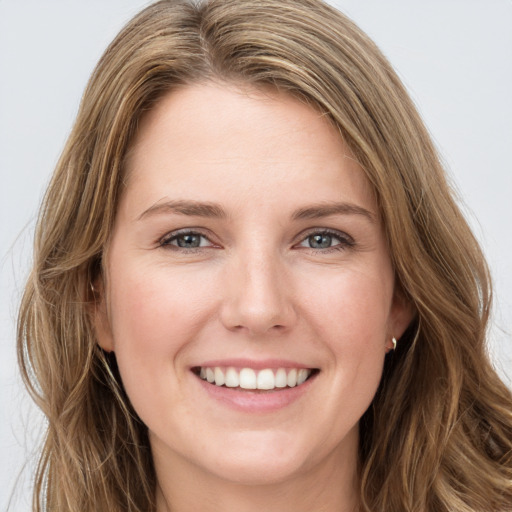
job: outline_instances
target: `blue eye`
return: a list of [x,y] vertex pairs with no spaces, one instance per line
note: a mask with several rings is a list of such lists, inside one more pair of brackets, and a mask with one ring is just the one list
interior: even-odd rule
[[311,248],[319,249],[323,249],[328,248],[332,246],[333,238],[330,234],[316,234],[308,237],[307,240],[308,243]]
[[318,250],[324,250],[328,249],[337,250],[341,250],[354,245],[354,242],[351,237],[342,233],[332,232],[326,230],[312,233],[302,240],[298,246]]
[[161,241],[160,245],[164,246],[172,246],[181,249],[195,249],[203,247],[207,247],[212,245],[210,241],[203,235],[199,233],[190,231],[185,231],[187,232],[175,233],[167,236]]

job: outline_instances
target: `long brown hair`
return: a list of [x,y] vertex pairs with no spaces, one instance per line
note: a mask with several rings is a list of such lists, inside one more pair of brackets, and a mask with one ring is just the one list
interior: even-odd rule
[[33,510],[120,511],[154,511],[155,477],[146,430],[124,394],[113,357],[97,347],[91,318],[96,295],[91,284],[101,270],[103,251],[108,242],[123,181],[123,164],[141,116],[172,88],[211,79],[276,88],[303,100],[329,117],[360,163],[375,190],[400,291],[415,311],[415,319],[400,341],[397,351],[387,357],[382,381],[372,405],[360,421],[361,509],[370,512],[428,511],[449,512],[503,511],[512,509],[512,397],[489,363],[485,341],[491,298],[489,275],[482,253],[459,210],[427,131],[394,71],[371,40],[338,11],[317,0],[215,0],[198,4],[176,0],[163,0],[146,8],[121,31],[102,57],[87,86],[75,124],[44,199],[37,228],[33,269],[27,284],[19,315],[18,354],[25,382],[49,422],[36,479]]

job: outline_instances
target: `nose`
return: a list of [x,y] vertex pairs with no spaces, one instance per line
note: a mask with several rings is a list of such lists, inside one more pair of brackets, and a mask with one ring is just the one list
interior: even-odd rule
[[292,288],[286,267],[280,260],[279,256],[270,252],[257,251],[245,256],[239,255],[227,269],[221,311],[221,321],[226,328],[231,331],[243,331],[250,335],[259,335],[271,332],[275,333],[288,330],[294,323],[297,317],[292,298]]

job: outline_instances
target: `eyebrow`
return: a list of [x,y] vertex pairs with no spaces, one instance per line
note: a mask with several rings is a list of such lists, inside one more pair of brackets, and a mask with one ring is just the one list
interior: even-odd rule
[[227,215],[224,209],[218,204],[209,202],[201,202],[185,200],[172,200],[164,202],[158,202],[143,212],[136,220],[140,220],[148,216],[165,213],[172,213],[189,216],[194,216],[216,218],[226,218]]
[[321,203],[296,210],[292,216],[293,220],[316,219],[336,215],[359,215],[365,217],[374,224],[376,221],[376,217],[374,213],[362,207],[352,203],[340,202],[330,202],[326,203]]
[[[224,219],[228,217],[227,213],[219,204],[210,202],[201,202],[189,200],[171,200],[163,202],[158,202],[147,209],[136,220],[141,220],[146,217],[161,214],[178,214],[188,216],[193,216]],[[291,216],[292,220],[297,220],[318,219],[335,215],[359,215],[365,217],[374,224],[376,221],[375,214],[368,210],[362,207],[352,203],[340,202],[324,202],[295,210]]]

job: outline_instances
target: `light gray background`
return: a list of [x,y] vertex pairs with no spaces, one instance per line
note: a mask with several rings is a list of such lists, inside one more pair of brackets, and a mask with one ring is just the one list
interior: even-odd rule
[[[32,231],[38,204],[73,121],[87,79],[102,52],[124,23],[148,2],[137,0],[0,0],[0,425],[0,510],[5,510],[10,500],[12,511],[29,510],[32,465],[42,421],[21,387],[16,365],[14,333],[16,311],[30,259]],[[512,0],[332,0],[334,4],[353,18],[375,40],[397,69],[424,117],[452,177],[465,202],[464,210],[483,245],[491,266],[496,286],[496,303],[491,350],[500,372],[510,385],[512,378],[512,233],[512,157]]]

